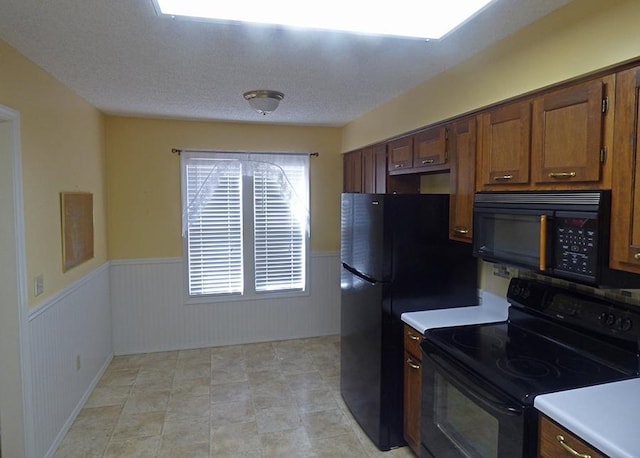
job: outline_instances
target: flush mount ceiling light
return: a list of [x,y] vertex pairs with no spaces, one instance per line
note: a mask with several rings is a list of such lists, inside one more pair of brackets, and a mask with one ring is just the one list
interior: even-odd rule
[[266,5],[264,1],[252,0],[236,0],[227,2],[194,0],[153,0],[159,15],[182,16],[224,22],[243,22],[351,32],[373,35],[380,35],[429,39],[439,39],[469,19],[494,0],[396,0],[392,2],[370,2],[370,0],[352,0],[348,2],[341,0],[326,0],[322,2],[304,2],[289,0],[272,0]]
[[278,106],[280,102],[284,97],[284,93],[271,90],[253,90],[244,93],[243,96],[248,102],[251,107],[259,113],[263,115],[266,115],[274,111]]

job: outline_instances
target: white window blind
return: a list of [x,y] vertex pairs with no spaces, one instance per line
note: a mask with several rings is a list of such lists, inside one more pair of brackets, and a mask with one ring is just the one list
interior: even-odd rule
[[185,241],[186,272],[189,296],[203,296],[228,294],[249,295],[261,293],[305,290],[308,249],[309,210],[308,173],[308,155],[290,154],[264,154],[184,152],[182,158],[183,202],[183,234]]
[[[305,235],[306,227],[303,221],[296,212],[296,206],[291,204],[291,195],[282,195],[282,185],[279,179],[268,173],[256,171],[254,178],[254,197],[255,285],[256,291],[284,290],[304,290],[305,281],[306,239]],[[288,164],[281,168],[294,189],[301,189],[307,178],[303,167]]]
[[198,211],[187,210],[189,217],[187,234],[188,246],[188,263],[189,295],[202,295],[239,293],[243,291],[242,249],[242,177],[240,164],[236,162],[226,162],[204,159],[193,159],[186,163],[186,181],[187,197],[192,206],[192,210],[198,205]]

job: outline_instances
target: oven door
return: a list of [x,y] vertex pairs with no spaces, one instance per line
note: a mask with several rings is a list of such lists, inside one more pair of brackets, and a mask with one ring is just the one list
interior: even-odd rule
[[474,211],[474,226],[473,251],[476,256],[491,262],[504,263],[544,272],[551,266],[552,244],[550,236],[553,232],[553,211],[526,210],[476,207]]
[[436,457],[441,458],[468,457],[497,458],[530,457],[535,453],[535,440],[524,436],[537,433],[529,430],[536,420],[526,422],[533,413],[531,408],[518,403],[484,380],[479,378],[452,361],[446,359],[438,354],[428,353],[423,363],[422,406],[421,428],[422,458]]

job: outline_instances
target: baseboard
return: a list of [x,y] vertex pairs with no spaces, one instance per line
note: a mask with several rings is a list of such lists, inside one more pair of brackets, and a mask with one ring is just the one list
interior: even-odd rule
[[50,449],[46,453],[45,458],[52,458],[66,435],[93,391],[111,362],[113,358],[113,353],[107,359],[96,375],[78,403],[71,413],[69,417],[56,437],[51,445]]

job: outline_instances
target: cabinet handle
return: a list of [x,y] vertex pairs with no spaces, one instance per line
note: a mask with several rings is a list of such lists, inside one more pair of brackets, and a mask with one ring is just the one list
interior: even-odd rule
[[559,179],[566,178],[572,178],[576,176],[576,172],[552,172],[548,174],[549,178],[555,178]]
[[423,165],[428,164],[430,164],[434,162],[434,159],[430,159],[426,160],[422,160],[421,162]]
[[496,181],[511,180],[513,177],[513,175],[505,175],[501,176],[497,176],[493,177],[493,180]]
[[416,336],[411,333],[406,334],[408,335],[409,339],[416,341],[420,340],[420,337]]
[[455,227],[454,229],[453,227],[453,232],[460,235],[465,235],[469,233],[469,231],[467,228],[461,227]]
[[580,453],[578,452],[565,442],[565,438],[561,435],[556,435],[556,439],[561,446],[569,453],[573,456],[581,458],[591,458],[591,455],[587,454]]
[[635,253],[633,257],[634,257],[635,260],[640,260],[640,252],[636,253]]
[[420,369],[420,365],[414,362],[411,358],[407,358],[407,364],[413,369],[418,370]]
[[395,164],[394,166],[395,168],[399,168],[403,167],[403,164]]

